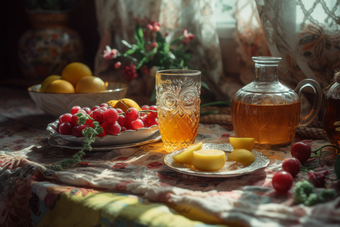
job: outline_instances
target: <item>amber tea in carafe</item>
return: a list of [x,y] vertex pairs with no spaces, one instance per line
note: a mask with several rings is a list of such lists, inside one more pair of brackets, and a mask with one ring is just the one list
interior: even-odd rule
[[[279,82],[277,73],[278,65],[281,59],[280,57],[252,57],[255,64],[255,80],[242,88],[236,93],[232,101],[231,113],[234,130],[237,137],[250,137],[255,138],[255,147],[267,149],[289,145],[295,137],[296,128],[300,125],[307,125],[315,119],[321,106],[321,89],[316,81],[309,79],[302,80],[295,89],[298,93]],[[301,94],[301,90],[307,86],[312,87],[315,92],[315,102],[310,114],[303,118],[300,115],[301,105],[299,95]]]
[[247,104],[233,100],[232,107],[232,114],[234,116],[233,122],[235,134],[241,137],[254,137],[256,142],[264,145],[277,144],[287,145],[294,139],[296,129],[299,123],[300,109],[300,102],[284,105],[259,105]]

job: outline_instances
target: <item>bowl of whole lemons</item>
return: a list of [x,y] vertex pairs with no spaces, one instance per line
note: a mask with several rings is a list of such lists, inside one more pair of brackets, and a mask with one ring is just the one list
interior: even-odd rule
[[41,84],[34,85],[28,88],[29,95],[33,99],[40,109],[44,111],[47,114],[55,116],[60,116],[60,115],[70,111],[73,106],[91,106],[98,105],[98,103],[105,103],[110,100],[118,100],[125,97],[128,88],[128,84],[117,82],[110,82],[104,81],[99,77],[94,76],[90,68],[85,64],[78,62],[73,62],[66,66],[60,75],[53,75],[46,77]]

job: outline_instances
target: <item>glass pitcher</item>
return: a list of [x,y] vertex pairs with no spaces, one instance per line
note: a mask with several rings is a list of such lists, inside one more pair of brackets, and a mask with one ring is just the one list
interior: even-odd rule
[[325,98],[326,102],[325,113],[324,112],[323,122],[324,130],[328,140],[332,145],[336,146],[340,146],[340,131],[338,131],[340,126],[339,124],[340,118],[340,72],[336,72],[334,79],[334,82],[328,91]]
[[[255,63],[255,80],[242,88],[236,93],[232,101],[231,113],[235,136],[240,137],[248,137],[255,138],[255,148],[266,149],[275,148],[289,145],[295,137],[296,128],[299,126],[305,126],[311,123],[318,114],[321,106],[322,98],[322,91],[319,85],[315,80],[309,79],[301,80],[294,91],[278,81],[278,64],[282,58],[280,57],[258,57],[252,58]],[[310,87],[314,90],[315,94],[314,104],[309,114],[305,117],[300,116],[301,107],[300,98],[302,90],[306,87]]]

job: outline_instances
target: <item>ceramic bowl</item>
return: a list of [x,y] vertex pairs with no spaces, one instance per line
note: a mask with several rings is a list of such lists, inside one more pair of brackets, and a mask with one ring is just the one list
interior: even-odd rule
[[108,91],[103,92],[93,93],[54,93],[40,92],[40,88],[41,84],[34,85],[28,88],[28,91],[30,96],[38,106],[42,110],[47,114],[58,117],[65,113],[70,113],[72,106],[90,107],[91,108],[96,105],[100,105],[101,103],[105,103],[110,100],[115,100],[120,99],[125,97],[128,88],[127,84],[116,82],[105,82]]

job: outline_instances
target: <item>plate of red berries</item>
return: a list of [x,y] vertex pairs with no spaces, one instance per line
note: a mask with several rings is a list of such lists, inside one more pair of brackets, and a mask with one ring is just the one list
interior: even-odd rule
[[59,118],[53,122],[48,124],[46,129],[54,139],[60,139],[77,144],[82,144],[86,141],[90,141],[92,146],[100,146],[117,145],[135,143],[144,141],[154,137],[155,133],[159,133],[157,111],[155,106],[149,110],[145,109],[140,111],[133,107],[128,108],[124,113],[120,108],[109,107],[107,103],[102,103],[102,104],[91,107],[72,106],[70,113],[65,113],[59,116]]

